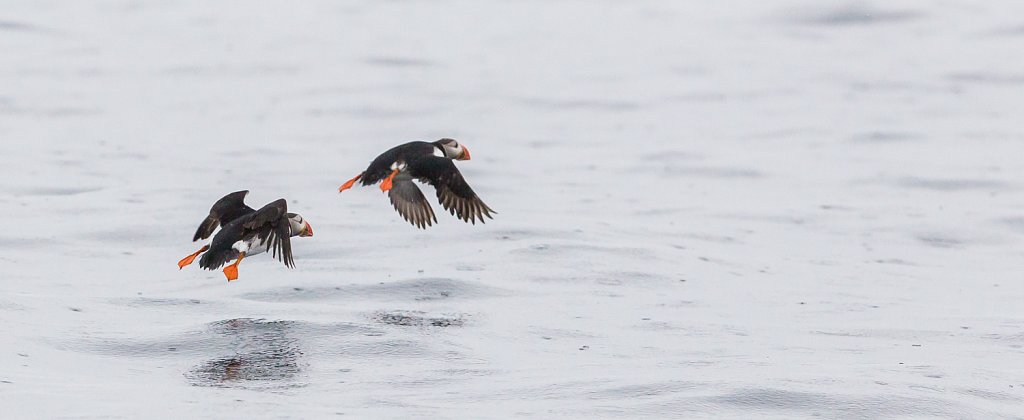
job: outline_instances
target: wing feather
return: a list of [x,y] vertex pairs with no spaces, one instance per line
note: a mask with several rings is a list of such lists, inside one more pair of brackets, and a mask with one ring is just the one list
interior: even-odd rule
[[294,263],[290,241],[291,233],[290,225],[287,215],[287,203],[285,199],[279,199],[265,206],[251,215],[249,220],[243,224],[245,229],[256,233],[257,237],[266,247],[266,252],[270,253],[272,257],[282,262],[289,268],[294,268]]
[[388,192],[388,196],[392,205],[399,214],[407,221],[419,228],[425,229],[438,221],[432,209],[422,192],[408,176],[400,176],[395,178],[391,188]]
[[212,207],[208,215],[201,223],[194,234],[193,241],[209,238],[218,226],[224,226],[240,217],[247,215],[255,211],[244,203],[244,198],[248,194],[249,190],[243,190],[228,194],[217,201]]
[[483,224],[486,218],[494,219],[492,215],[497,213],[483,202],[468,184],[461,173],[450,159],[440,157],[430,156],[410,162],[410,167],[417,178],[434,186],[436,190],[439,203],[454,216],[468,223],[474,224],[478,220]]
[[270,237],[270,241],[268,241],[268,252],[275,258],[284,263],[286,267],[294,268],[294,263],[290,240],[290,227],[287,218],[281,218],[269,233]]
[[287,204],[286,200],[282,198],[270,203],[253,213],[251,217],[244,225],[245,228],[251,230],[258,230],[258,227],[265,225],[275,225],[276,221],[287,213]]

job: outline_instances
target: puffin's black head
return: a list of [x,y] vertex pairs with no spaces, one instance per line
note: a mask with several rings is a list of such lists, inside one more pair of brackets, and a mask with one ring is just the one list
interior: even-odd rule
[[448,138],[444,138],[434,142],[435,145],[439,146],[447,158],[459,160],[470,160],[470,153],[467,148],[457,142],[456,140]]
[[313,236],[313,231],[310,224],[303,219],[300,215],[293,213],[286,213],[285,216],[288,219],[292,236],[309,237]]

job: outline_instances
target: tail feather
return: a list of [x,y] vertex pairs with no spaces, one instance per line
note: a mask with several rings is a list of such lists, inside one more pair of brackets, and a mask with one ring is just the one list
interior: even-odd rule
[[223,251],[215,252],[211,250],[202,255],[199,262],[199,266],[204,269],[211,270],[216,270],[223,266],[239,255],[234,249],[229,249]]

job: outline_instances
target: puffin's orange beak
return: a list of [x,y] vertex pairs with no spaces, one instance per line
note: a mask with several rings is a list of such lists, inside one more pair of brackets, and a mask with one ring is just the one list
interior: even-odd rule
[[463,145],[463,150],[462,152],[458,158],[458,160],[470,160],[471,156],[469,150],[464,146]]
[[313,230],[311,226],[308,222],[305,222],[305,229],[301,232],[299,236],[302,237],[312,237],[313,235]]

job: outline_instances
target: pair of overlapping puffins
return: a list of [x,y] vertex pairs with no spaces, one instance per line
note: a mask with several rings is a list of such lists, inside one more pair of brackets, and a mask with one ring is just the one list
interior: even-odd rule
[[[346,182],[339,188],[339,192],[349,189],[358,181],[364,186],[380,183],[380,189],[386,192],[395,210],[408,222],[423,229],[437,222],[434,212],[414,180],[433,186],[440,204],[452,214],[466,222],[484,221],[484,217],[491,218],[494,211],[479,198],[456,167],[453,160],[470,160],[469,150],[455,140],[446,138],[433,142],[416,141],[397,146],[381,154],[370,163],[366,170]],[[238,266],[244,258],[267,252],[290,268],[295,267],[290,238],[314,236],[312,227],[301,215],[288,212],[286,199],[279,199],[257,210],[243,203],[248,191],[239,191],[227,195],[216,202],[195,233],[193,241],[206,240],[220,225],[220,229],[209,244],[179,261],[179,269],[190,264],[201,255],[199,262],[201,269],[216,270],[233,260],[223,271],[229,282],[238,278]]]

